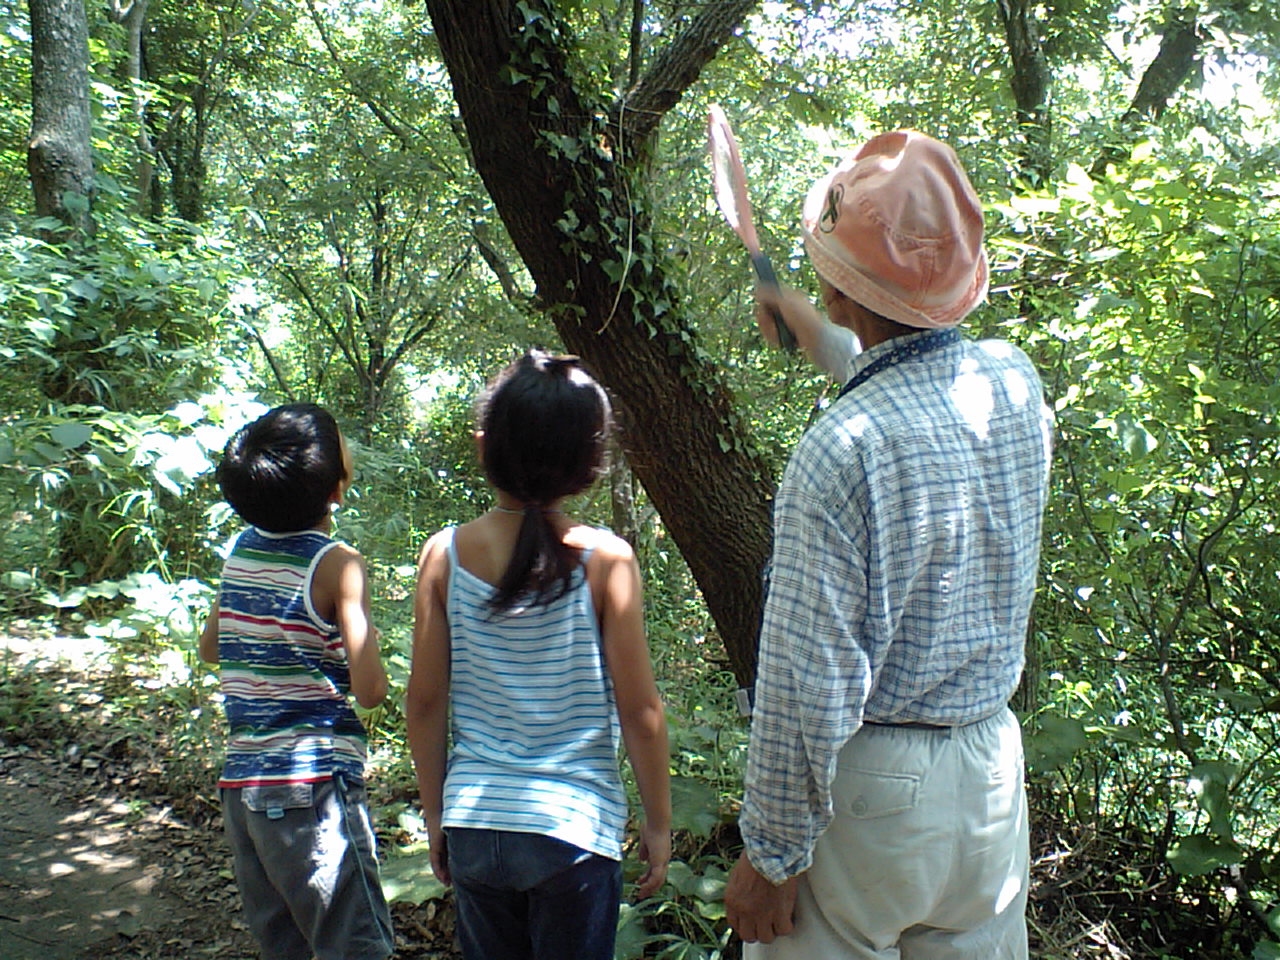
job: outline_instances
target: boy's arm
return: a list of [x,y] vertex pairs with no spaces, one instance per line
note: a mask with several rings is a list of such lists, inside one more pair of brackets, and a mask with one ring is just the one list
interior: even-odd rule
[[[380,656],[378,631],[371,625],[367,570],[364,559],[353,547],[339,543],[323,556],[316,572],[317,593],[324,592],[333,598],[333,620],[339,628],[346,651],[349,671],[351,692],[360,706],[368,710],[377,706],[386,698],[388,681]],[[318,608],[323,609],[323,604],[317,603]]]
[[219,595],[215,599],[211,607],[198,642],[198,654],[201,660],[210,664],[219,664]]
[[443,793],[447,753],[447,725],[450,676],[450,639],[445,602],[449,564],[446,540],[439,533],[425,545],[420,559],[414,605],[415,613],[412,666],[407,692],[405,712],[407,733],[418,784],[421,804],[429,838],[432,869],[445,885],[451,882],[442,823]]
[[860,351],[857,339],[853,332],[830,322],[827,318],[821,315],[806,295],[790,287],[773,288],[758,286],[756,290],[756,320],[762,334],[771,345],[778,346],[778,338],[771,310],[777,309],[795,335],[798,344],[814,365],[842,384],[849,377],[848,363]]
[[648,870],[637,880],[637,894],[641,899],[653,895],[665,883],[671,852],[671,812],[668,738],[664,707],[655,682],[643,624],[642,586],[634,554],[626,542],[613,537],[608,544],[599,546],[594,554],[604,568],[604,601],[601,614],[604,656],[613,685],[624,743],[634,772],[645,814],[638,856],[648,862]]

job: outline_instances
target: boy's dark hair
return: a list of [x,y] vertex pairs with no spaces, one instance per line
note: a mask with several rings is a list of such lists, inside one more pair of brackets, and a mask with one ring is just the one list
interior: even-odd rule
[[572,356],[556,356],[533,349],[503,370],[490,384],[480,403],[480,427],[484,431],[483,466],[490,483],[524,504],[525,510],[512,558],[489,604],[495,612],[506,611],[521,597],[531,594],[533,604],[548,604],[566,593],[580,560],[579,551],[565,544],[545,511],[549,504],[589,488],[603,471],[612,409],[605,393]]
[[331,413],[314,403],[280,405],[236,432],[227,444],[216,474],[224,498],[243,520],[265,531],[280,533],[310,529],[326,514],[331,495],[345,476],[339,428]]

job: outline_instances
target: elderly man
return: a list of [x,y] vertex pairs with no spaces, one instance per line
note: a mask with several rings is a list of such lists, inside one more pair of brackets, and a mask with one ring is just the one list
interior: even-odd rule
[[[829,324],[795,291],[759,294],[770,310],[778,310],[816,363],[848,380],[842,393],[800,441],[786,469],[777,499],[771,579],[763,624],[741,827],[745,847],[725,894],[729,920],[744,941],[746,958],[953,960],[1025,958],[1029,846],[1020,727],[1007,705],[1022,669],[1026,628],[1035,587],[1050,450],[1050,420],[1036,372],[1022,351],[1003,341],[970,342],[955,328],[986,296],[988,275],[980,203],[953,150],[921,133],[898,131],[877,136],[812,188],[804,206],[805,246],[818,275]],[[759,312],[766,337],[775,338],[768,309]]]

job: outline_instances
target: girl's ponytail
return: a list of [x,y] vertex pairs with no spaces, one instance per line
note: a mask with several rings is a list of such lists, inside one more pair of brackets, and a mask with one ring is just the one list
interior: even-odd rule
[[602,472],[611,410],[603,389],[581,368],[576,357],[550,355],[542,351],[531,351],[500,373],[482,398],[480,416],[484,469],[492,485],[523,503],[523,515],[513,554],[489,604],[494,612],[504,612],[526,597],[531,604],[547,604],[566,594],[581,559],[578,550],[564,543],[547,505],[588,488]]

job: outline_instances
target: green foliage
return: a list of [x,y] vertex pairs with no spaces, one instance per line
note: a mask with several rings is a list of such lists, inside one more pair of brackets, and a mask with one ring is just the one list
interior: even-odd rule
[[63,732],[58,707],[61,696],[56,684],[45,671],[29,665],[16,666],[11,663],[11,659],[7,654],[0,659],[0,737],[7,745],[38,740],[49,737],[58,738]]
[[[164,414],[137,415],[89,405],[58,406],[53,414],[11,418],[0,427],[0,488],[16,508],[4,518],[13,532],[4,545],[5,569],[22,571],[66,592],[51,603],[64,608],[117,596],[97,583],[123,571],[151,570],[176,579],[193,569],[208,577],[211,546],[218,541],[228,510],[210,510],[208,476],[232,426],[263,408],[233,395],[205,398],[218,422],[206,419],[206,410],[196,403],[185,403]],[[41,526],[30,522],[36,517],[62,533],[58,538],[33,535]]]
[[1241,863],[1268,897],[1278,889],[1262,868],[1278,855],[1276,717],[1279,583],[1267,558],[1278,513],[1279,395],[1273,376],[1280,323],[1273,278],[1280,267],[1277,203],[1205,141],[1139,150],[1123,181],[1094,182],[1075,167],[1064,182],[1042,194],[1013,197],[998,208],[1008,232],[994,241],[1018,270],[1026,344],[1041,359],[1059,421],[1054,494],[1046,524],[1045,564],[1048,586],[1037,607],[1034,657],[1048,700],[1031,722],[1027,758],[1065,817],[1159,837],[1167,820],[1176,831],[1164,852],[1177,875],[1198,878]]
[[25,209],[31,204],[29,185],[25,176],[26,141],[30,130],[30,94],[28,38],[28,23],[23,9],[25,5],[12,0],[4,0],[0,5],[0,210],[16,208]]
[[641,957],[654,956],[671,960],[719,960],[729,943],[730,932],[725,921],[724,892],[727,880],[727,871],[722,863],[706,862],[699,871],[680,860],[672,860],[668,875],[668,888],[662,896],[635,904],[623,903],[620,908],[614,960],[634,960]]
[[0,368],[18,372],[48,400],[60,403],[100,403],[128,409],[189,395],[207,383],[212,366],[199,346],[208,344],[212,321],[221,308],[227,269],[217,240],[166,233],[122,216],[112,216],[101,222],[96,240],[88,247],[51,246],[10,229],[0,232],[4,266],[0,272],[0,292],[8,305],[1,320],[6,344],[0,351]]
[[[799,203],[813,178],[874,129],[913,125],[955,143],[989,208],[993,295],[973,329],[1019,341],[1040,364],[1059,421],[1053,485],[1022,706],[1036,822],[1047,832],[1115,834],[1154,860],[1110,878],[1148,912],[1153,889],[1228,912],[1237,946],[1247,923],[1220,891],[1228,875],[1262,903],[1280,899],[1280,579],[1275,574],[1280,458],[1276,384],[1280,226],[1274,120],[1186,90],[1113,180],[1084,174],[1132,94],[1133,78],[1112,60],[1160,25],[1155,7],[1076,2],[1037,11],[1054,77],[1054,177],[1039,192],[1022,189],[1007,56],[995,7],[935,0],[911,6],[770,2],[703,72],[648,144],[616,143],[609,104],[630,83],[627,4],[527,2],[522,45],[506,79],[536,86],[547,150],[585,161],[557,223],[565,245],[619,286],[653,334],[694,340],[736,390],[735,410],[767,468],[779,469],[829,386],[802,364],[762,349],[754,327],[746,257],[711,201],[705,153],[705,103],[723,101],[740,131],[762,244],[797,287],[814,283],[795,234]],[[108,639],[117,652],[112,709],[171,719],[182,750],[173,774],[207,782],[219,742],[210,673],[192,661],[193,635],[209,599],[220,546],[235,527],[209,476],[228,431],[286,395],[330,404],[353,441],[357,478],[336,529],[368,557],[393,693],[373,735],[380,779],[401,801],[412,793],[400,705],[409,667],[414,558],[430,532],[476,515],[490,500],[473,456],[471,399],[486,375],[525,346],[555,340],[547,318],[535,312],[528,277],[472,167],[427,19],[415,3],[329,5],[314,19],[299,5],[153,4],[147,42],[150,77],[138,90],[119,83],[123,33],[94,10],[95,146],[102,177],[96,236],[81,247],[34,240],[23,171],[30,77],[24,10],[0,0],[0,384],[0,610],[51,612],[70,627]],[[642,492],[615,515],[603,487],[581,505],[588,519],[633,529],[646,585],[647,627],[670,720],[678,857],[664,894],[619,914],[619,956],[720,957],[728,944],[721,899],[747,742],[720,643],[683,561]],[[1270,7],[1246,4],[1200,11],[1210,64],[1276,54],[1277,27]],[[146,98],[166,206],[207,227],[133,214],[135,96]],[[32,724],[57,691],[8,667],[0,673],[0,731]],[[397,844],[384,877],[394,898],[437,899],[420,845]],[[687,4],[644,6],[639,65],[652,62],[693,14]],[[1252,956],[1280,957],[1275,911],[1268,929]],[[643,155],[643,174],[614,182],[618,158]],[[418,833],[404,808],[384,811],[402,837]],[[581,116],[566,111],[565,84],[582,95]],[[1261,70],[1258,83],[1275,97],[1278,71]]]

